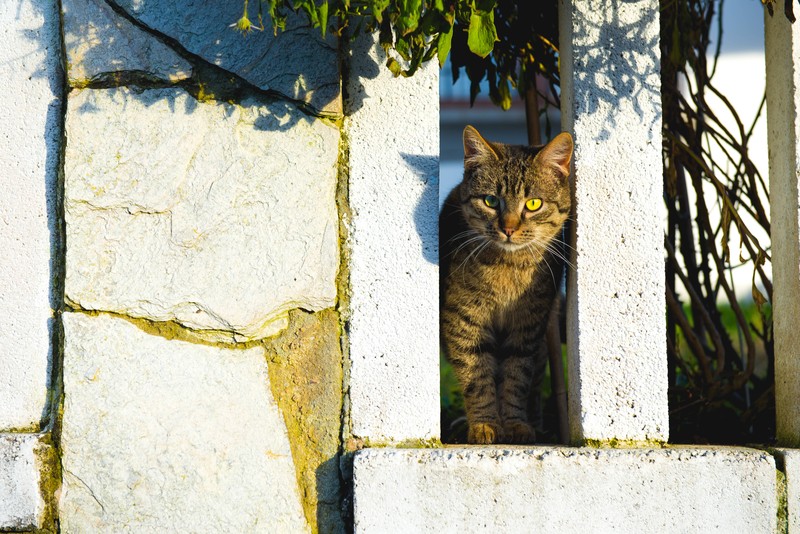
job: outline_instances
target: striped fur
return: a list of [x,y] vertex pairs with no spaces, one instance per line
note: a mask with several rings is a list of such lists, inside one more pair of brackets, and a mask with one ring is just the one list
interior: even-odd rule
[[[540,425],[539,392],[547,359],[544,339],[547,321],[561,282],[564,252],[561,246],[562,227],[570,211],[569,164],[572,152],[572,139],[564,132],[544,147],[516,146],[487,142],[469,125],[464,131],[465,167],[463,182],[447,197],[440,217],[441,337],[445,352],[460,382],[464,395],[470,443],[532,443],[535,439],[535,427]],[[542,206],[534,212],[526,208],[526,200],[542,199]],[[529,419],[527,408],[532,391],[536,408]],[[486,195],[493,197],[490,203],[498,202],[494,208],[487,205]]]

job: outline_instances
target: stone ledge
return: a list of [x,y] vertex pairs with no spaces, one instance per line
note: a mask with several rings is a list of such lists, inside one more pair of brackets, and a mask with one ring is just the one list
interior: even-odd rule
[[40,522],[44,509],[44,505],[39,486],[40,475],[36,460],[36,453],[40,436],[36,434],[7,434],[0,434],[0,531],[22,531],[33,530],[40,527]]
[[764,451],[741,448],[598,449],[554,447],[450,447],[442,449],[367,449],[357,452],[354,461],[354,509],[355,532],[392,532],[401,524],[406,532],[775,532],[777,520],[776,465],[772,456]]

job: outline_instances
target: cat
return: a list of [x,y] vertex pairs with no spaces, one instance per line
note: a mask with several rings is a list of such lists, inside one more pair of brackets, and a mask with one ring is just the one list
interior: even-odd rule
[[[447,197],[440,215],[440,331],[444,351],[462,388],[468,425],[467,442],[476,444],[509,443],[533,443],[536,438],[535,426],[540,426],[539,391],[547,360],[545,334],[550,311],[556,304],[563,270],[564,250],[560,249],[562,228],[569,216],[571,201],[568,177],[573,148],[572,137],[563,132],[541,148],[486,141],[472,126],[466,126],[463,136],[465,158],[463,180]],[[529,421],[527,405],[533,391],[535,408]]]

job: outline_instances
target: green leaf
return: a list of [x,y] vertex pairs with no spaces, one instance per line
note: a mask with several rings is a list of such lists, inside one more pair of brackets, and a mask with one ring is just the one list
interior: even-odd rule
[[397,0],[397,6],[399,15],[395,23],[396,28],[401,35],[407,35],[417,28],[421,14],[422,0]]
[[470,50],[475,54],[482,58],[486,57],[493,51],[494,42],[498,40],[497,33],[494,23],[494,12],[473,11],[470,19],[467,44]]
[[411,57],[411,53],[409,43],[405,38],[399,37],[395,44],[395,49],[398,54],[406,61],[410,61]]
[[329,8],[328,4],[328,0],[323,0],[321,4],[318,8],[319,21],[321,28],[322,37],[325,38],[327,29]]
[[402,72],[402,68],[400,64],[393,58],[389,58],[386,65],[395,77],[399,76]]
[[372,14],[376,21],[380,24],[383,20],[383,14],[389,5],[391,0],[370,0],[369,4]]
[[440,33],[437,39],[438,59],[440,68],[442,68],[446,60],[451,48],[453,33],[453,26],[451,26],[447,32]]

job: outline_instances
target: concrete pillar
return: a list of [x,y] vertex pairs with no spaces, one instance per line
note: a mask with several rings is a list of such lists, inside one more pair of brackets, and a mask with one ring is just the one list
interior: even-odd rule
[[570,270],[568,289],[569,407],[571,441],[666,441],[668,437],[667,373],[664,290],[662,193],[659,4],[658,0],[559,0],[563,128],[575,137],[572,244],[575,268]]
[[59,300],[55,269],[57,265],[58,229],[56,197],[61,129],[61,80],[59,64],[59,26],[58,3],[46,0],[20,0],[0,3],[0,84],[4,102],[0,109],[0,170],[0,314],[0,431],[38,431],[48,409],[49,363],[54,322],[51,307],[56,307]]
[[349,226],[349,382],[350,428],[352,436],[374,443],[439,438],[438,241],[438,171],[439,135],[438,68],[434,61],[421,68],[413,77],[396,79],[384,65],[386,58],[374,36],[362,36],[351,44],[352,52],[346,84],[345,123],[349,155],[349,204],[352,214]]
[[800,135],[800,24],[790,24],[779,9],[774,16],[765,15],[765,39],[767,90],[767,119],[769,150],[770,205],[772,218],[773,324],[775,344],[775,383],[777,426],[777,438],[782,445],[793,446],[800,445],[800,405],[797,401],[800,390],[800,195],[798,188],[798,178],[800,171],[800,152],[797,147]]

